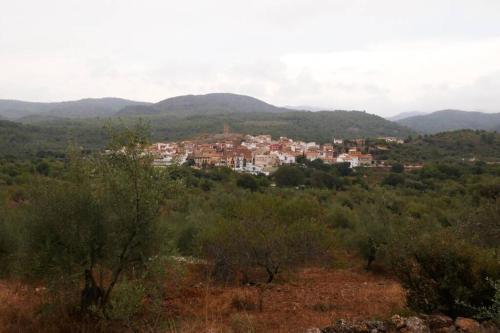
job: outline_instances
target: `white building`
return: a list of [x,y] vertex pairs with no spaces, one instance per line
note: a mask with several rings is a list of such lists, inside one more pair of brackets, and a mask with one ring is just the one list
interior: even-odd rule
[[279,151],[274,151],[270,153],[275,156],[278,160],[278,162],[280,165],[287,164],[294,164],[296,161],[296,159],[294,155]]
[[343,139],[339,139],[335,138],[333,140],[333,144],[334,144],[338,145],[343,144]]
[[338,156],[336,160],[338,164],[339,163],[349,163],[349,164],[351,168],[358,167],[359,165],[359,159],[357,156],[353,156],[348,154],[343,153]]

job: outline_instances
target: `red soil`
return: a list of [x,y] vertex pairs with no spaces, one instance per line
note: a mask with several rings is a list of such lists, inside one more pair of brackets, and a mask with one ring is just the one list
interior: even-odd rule
[[[224,331],[224,327],[238,326],[238,322],[245,322],[257,331],[266,332],[304,332],[307,328],[328,326],[340,318],[353,319],[386,318],[405,307],[404,291],[397,281],[360,270],[337,270],[312,268],[301,271],[291,282],[263,287],[262,313],[259,309],[259,288],[250,286],[244,287],[219,286],[215,284],[203,283],[193,286],[180,286],[177,295],[167,300],[167,307],[172,314],[180,318],[181,332],[201,332],[213,327],[215,332]],[[234,299],[243,299],[250,303],[255,304],[255,308],[250,310],[239,310],[231,305]]]
[[[202,275],[192,272],[168,284],[168,296],[165,300],[163,310],[167,317],[172,318],[167,327],[162,328],[160,332],[305,332],[307,328],[328,326],[340,318],[356,319],[386,318],[405,307],[404,291],[398,282],[384,276],[366,272],[361,269],[331,269],[309,268],[301,271],[287,282],[264,286],[260,289],[254,286],[225,286],[203,280]],[[62,331],[54,327],[46,327],[37,313],[44,296],[45,291],[15,283],[0,282],[0,332],[9,332]],[[250,308],[238,310],[234,305],[236,299],[243,299]],[[259,308],[259,289],[262,296],[262,312]],[[71,331],[89,331],[88,327],[75,329]],[[70,323],[59,327],[69,327]]]

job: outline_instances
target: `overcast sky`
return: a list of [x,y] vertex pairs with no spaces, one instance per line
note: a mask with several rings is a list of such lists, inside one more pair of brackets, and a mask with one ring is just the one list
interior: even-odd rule
[[154,102],[177,95],[216,92],[232,92],[250,95],[277,105],[307,105],[341,109],[357,109],[385,116],[411,110],[431,111],[446,108],[500,112],[500,0],[389,0],[367,1],[345,0],[110,0],[0,0],[0,98],[39,101],[55,101],[94,97],[113,96]]

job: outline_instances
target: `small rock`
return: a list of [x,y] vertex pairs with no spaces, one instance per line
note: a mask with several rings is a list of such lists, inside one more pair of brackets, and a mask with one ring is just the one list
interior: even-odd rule
[[382,321],[367,321],[366,324],[368,327],[368,328],[372,330],[375,329],[380,332],[386,332],[387,330],[387,325]]
[[484,333],[496,333],[500,332],[500,326],[496,325],[493,321],[487,321],[482,323],[482,328],[481,332]]
[[375,328],[369,326],[366,321],[352,323],[342,319],[338,320],[334,326],[327,327],[322,329],[320,333],[375,333],[384,332],[378,330]]
[[455,325],[458,330],[458,332],[465,333],[480,333],[481,331],[481,326],[478,322],[473,319],[469,318],[457,317],[455,321]]
[[431,330],[432,333],[455,333],[457,332],[455,327],[453,324],[452,326],[444,327]]
[[392,324],[393,324],[395,328],[399,330],[404,327],[406,326],[406,320],[400,316],[398,315],[393,315],[390,320]]
[[352,325],[352,332],[361,333],[373,333],[373,330],[370,330],[369,326],[364,322],[360,322]]
[[317,328],[310,328],[304,333],[322,333],[321,329]]
[[430,330],[426,323],[420,318],[414,316],[406,319],[406,325],[400,331],[400,332],[409,333],[430,333]]
[[426,316],[426,320],[428,324],[431,331],[438,329],[444,328],[453,327],[453,322],[452,318],[449,317],[444,315],[436,314],[438,315],[432,315]]

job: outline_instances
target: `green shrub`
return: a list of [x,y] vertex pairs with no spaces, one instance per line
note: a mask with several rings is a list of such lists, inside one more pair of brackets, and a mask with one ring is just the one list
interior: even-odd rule
[[327,222],[334,228],[347,229],[353,229],[357,219],[356,215],[350,208],[343,206],[338,205],[330,208],[326,218]]
[[403,175],[396,173],[392,173],[387,176],[384,179],[382,183],[383,185],[396,186],[401,185],[405,183],[405,178]]
[[454,316],[467,316],[475,314],[465,307],[460,303],[467,303],[474,307],[490,306],[495,291],[485,278],[499,279],[500,273],[500,268],[498,263],[490,253],[475,247],[455,237],[447,229],[429,234],[415,234],[400,238],[392,244],[388,252],[392,254],[390,259],[392,268],[408,291],[408,305],[415,310],[429,313],[438,311]]
[[115,286],[114,295],[111,301],[107,315],[112,319],[120,320],[128,323],[132,322],[135,316],[139,314],[142,308],[142,303],[146,295],[146,288],[140,281],[130,280],[126,280]]
[[21,234],[18,227],[8,218],[5,213],[0,210],[0,277],[10,273],[11,269],[11,264],[13,264],[15,257],[17,251],[20,246],[21,238]]
[[302,198],[289,199],[271,195],[264,195],[255,193],[238,199],[224,218],[207,227],[204,231],[199,233],[200,254],[214,263],[213,275],[217,278],[226,280],[234,277],[236,272],[247,272],[258,268],[267,274],[267,283],[272,282],[276,275],[281,272],[318,259],[328,253],[333,237],[330,231],[324,223],[318,220],[321,210],[319,204],[314,200]]
[[302,169],[298,167],[294,166],[281,166],[273,175],[277,185],[283,187],[296,186],[304,184],[305,177]]
[[403,173],[405,169],[403,164],[400,163],[396,163],[391,166],[391,172],[396,173]]
[[250,190],[253,192],[258,190],[259,189],[259,185],[254,176],[253,176],[249,174],[240,174],[237,180],[237,186],[243,188]]

